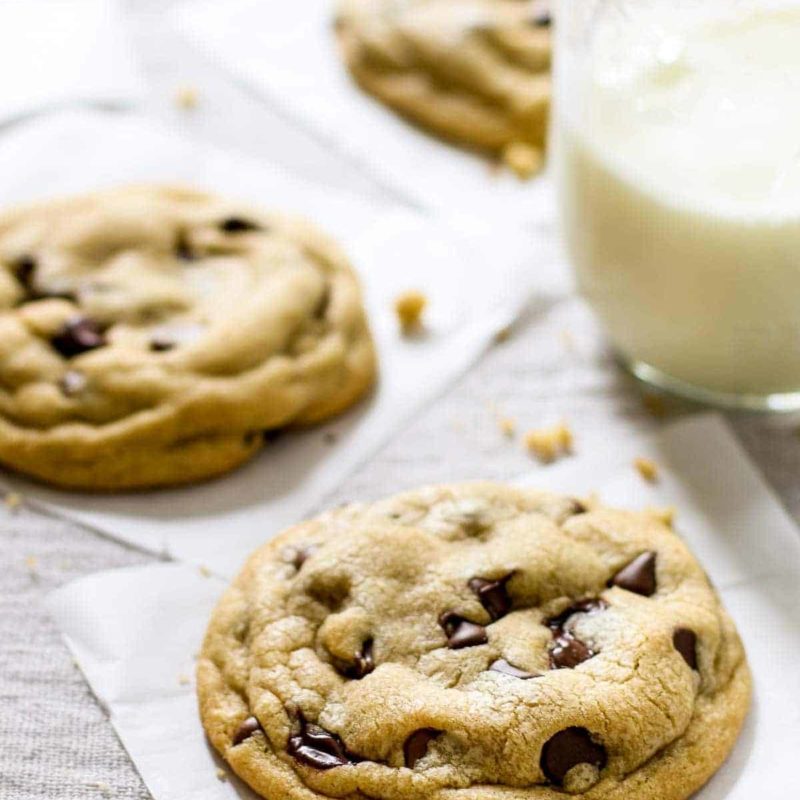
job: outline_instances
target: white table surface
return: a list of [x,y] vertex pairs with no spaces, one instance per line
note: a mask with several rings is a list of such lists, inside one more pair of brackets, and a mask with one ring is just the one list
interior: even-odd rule
[[[537,299],[508,342],[496,346],[483,361],[335,493],[329,503],[376,497],[422,483],[475,478],[510,479],[533,467],[518,441],[503,438],[496,423],[497,411],[517,421],[520,430],[567,418],[577,434],[576,449],[611,447],[631,430],[656,429],[662,422],[644,411],[638,386],[617,369],[585,305],[573,295],[550,294]],[[113,797],[145,799],[149,796],[41,606],[42,595],[68,581],[96,570],[150,562],[153,558],[77,527],[22,510],[14,514],[0,507],[0,800]],[[316,140],[270,111],[262,101],[191,50],[163,24],[164,11],[172,0],[127,0],[150,85],[145,111],[192,136],[278,162],[307,177],[378,199],[389,194],[326,153]],[[729,418],[741,440],[796,519],[800,519],[800,442],[794,420],[738,416]],[[175,108],[174,92],[185,84],[199,91],[199,107],[190,113]]]

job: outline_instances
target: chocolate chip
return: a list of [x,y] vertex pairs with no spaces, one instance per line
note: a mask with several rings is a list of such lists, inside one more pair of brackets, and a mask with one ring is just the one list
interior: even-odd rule
[[536,27],[550,27],[552,23],[552,16],[550,12],[543,10],[533,16],[531,23]]
[[481,578],[474,578],[469,581],[468,586],[478,597],[482,605],[489,614],[492,620],[495,621],[506,615],[510,610],[512,605],[506,589],[506,583],[513,576],[513,572],[503,578],[493,581]]
[[553,631],[554,642],[550,650],[550,664],[552,669],[573,668],[595,656],[596,652],[566,629],[566,625],[572,616],[579,613],[592,614],[607,608],[607,603],[599,599],[587,598],[573,604],[558,615],[548,619],[545,624]]
[[238,233],[262,230],[258,224],[240,217],[230,217],[220,222],[219,226],[222,231],[228,233]]
[[504,659],[498,659],[490,665],[489,670],[524,680],[540,677],[539,673],[533,673],[522,670],[514,666]]
[[347,752],[340,738],[318,726],[309,724],[301,717],[301,729],[299,734],[290,737],[288,747],[289,754],[302,763],[315,769],[326,770],[345,765],[354,760]]
[[373,639],[368,639],[362,646],[361,652],[356,655],[353,664],[346,668],[345,673],[348,677],[358,680],[364,677],[373,671],[375,667],[373,652]]
[[549,0],[538,0],[532,3],[533,7],[532,11],[532,15],[529,19],[531,25],[535,27],[550,27],[552,23],[552,17]]
[[325,316],[330,304],[331,294],[330,286],[327,283],[314,310],[313,315],[316,319],[323,319]]
[[653,595],[656,590],[656,553],[652,551],[646,551],[637,557],[615,574],[609,582],[609,586],[613,585],[634,593],[648,597]]
[[174,341],[170,341],[164,338],[154,337],[150,343],[150,350],[154,352],[165,352],[174,349],[176,345]]
[[66,322],[50,341],[53,347],[66,358],[71,358],[86,352],[106,345],[107,341],[98,323],[87,317],[77,317]]
[[588,509],[585,504],[581,502],[576,499],[572,499],[569,501],[569,505],[568,512],[569,516],[574,516],[582,514],[587,513]]
[[25,290],[29,292],[32,290],[33,278],[36,267],[36,261],[32,256],[24,255],[15,260],[12,266],[12,269],[15,277]]
[[64,395],[68,397],[75,396],[85,389],[87,382],[87,378],[82,372],[75,370],[68,370],[62,377],[59,382],[59,387]]
[[440,617],[439,622],[448,637],[447,646],[451,649],[460,649],[485,644],[488,640],[485,628],[481,625],[469,621],[451,612],[447,612]]
[[429,743],[441,735],[442,731],[430,728],[423,728],[412,733],[406,740],[403,747],[406,768],[413,769],[416,763],[426,755]]
[[193,261],[197,259],[197,257],[190,244],[186,232],[181,231],[178,235],[175,245],[175,253],[177,258],[184,261]]
[[284,433],[286,429],[280,428],[275,428],[266,430],[262,431],[262,436],[265,443],[272,443],[278,440]]
[[697,670],[698,664],[696,647],[697,643],[697,636],[692,630],[685,628],[677,628],[673,634],[673,644],[675,648],[680,654],[691,669]]
[[553,669],[573,668],[595,656],[595,652],[583,642],[575,637],[571,633],[565,632],[556,637],[550,651],[550,664]]
[[545,775],[552,783],[561,786],[568,772],[577,765],[586,763],[596,767],[600,770],[606,766],[607,760],[607,753],[603,746],[593,741],[588,730],[578,727],[571,727],[557,733],[546,742],[542,749],[540,765]]
[[241,723],[232,740],[232,745],[237,746],[249,738],[255,733],[263,730],[258,720],[254,716],[250,716]]
[[77,298],[74,292],[64,285],[60,287],[41,288],[36,285],[35,275],[37,267],[37,262],[33,257],[25,255],[17,259],[11,267],[15,277],[25,291],[25,298],[21,302],[26,302],[45,299],[62,299],[75,302]]

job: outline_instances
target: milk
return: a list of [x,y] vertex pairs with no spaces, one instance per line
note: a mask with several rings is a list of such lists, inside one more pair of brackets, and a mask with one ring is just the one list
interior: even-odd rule
[[719,393],[761,395],[800,391],[800,2],[639,2],[647,7],[641,14],[617,13],[597,16],[579,40],[574,31],[565,32],[556,127],[564,229],[580,286],[600,316],[617,348],[627,360],[646,364],[679,381]]

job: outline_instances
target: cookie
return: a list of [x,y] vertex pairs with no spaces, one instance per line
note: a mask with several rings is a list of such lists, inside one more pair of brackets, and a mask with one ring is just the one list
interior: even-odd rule
[[62,487],[111,490],[178,484],[217,476],[247,461],[263,447],[266,432],[325,420],[358,400],[374,381],[375,357],[356,277],[337,245],[304,221],[271,214],[201,192],[175,187],[140,186],[115,189],[25,207],[0,215],[0,464]]
[[750,675],[741,642],[707,577],[680,539],[653,516],[584,505],[567,497],[490,483],[426,488],[367,506],[345,506],[290,529],[254,554],[218,604],[208,629],[197,669],[200,714],[209,739],[238,775],[264,797],[297,800],[334,797],[380,800],[548,800],[575,793],[586,800],[684,800],[709,779],[733,746],[749,705]]
[[551,53],[550,16],[542,2],[532,4],[524,0],[340,0],[335,26],[345,61],[357,84],[402,115],[452,142],[499,156],[523,178],[538,172],[543,162],[551,89],[550,71]]

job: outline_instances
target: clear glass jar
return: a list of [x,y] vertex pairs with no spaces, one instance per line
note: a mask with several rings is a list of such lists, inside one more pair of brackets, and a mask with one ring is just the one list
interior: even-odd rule
[[800,0],[562,0],[558,8],[553,131],[564,236],[580,288],[596,311],[623,361],[642,379],[700,400],[727,406],[766,409],[800,408]]

